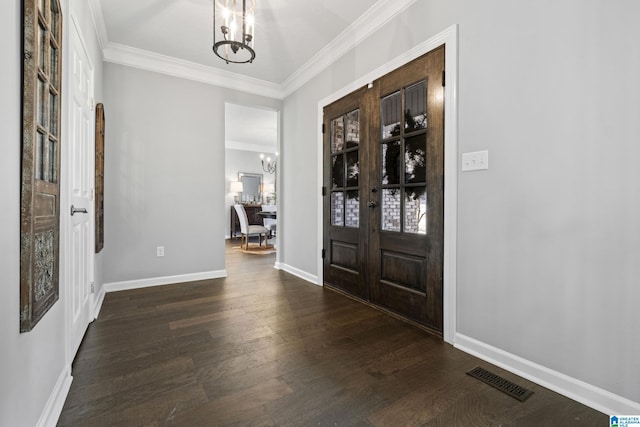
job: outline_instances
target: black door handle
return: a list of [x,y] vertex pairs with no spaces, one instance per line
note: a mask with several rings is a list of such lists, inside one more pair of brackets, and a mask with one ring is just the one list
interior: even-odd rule
[[75,213],[88,213],[87,209],[83,208],[75,208],[74,205],[71,205],[71,208],[70,211],[72,217]]

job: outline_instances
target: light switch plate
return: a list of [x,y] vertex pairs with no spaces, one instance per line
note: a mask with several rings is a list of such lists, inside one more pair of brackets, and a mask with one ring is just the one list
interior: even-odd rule
[[461,169],[463,172],[467,171],[484,170],[488,170],[488,150],[483,150],[485,151],[470,152],[462,154],[462,165]]

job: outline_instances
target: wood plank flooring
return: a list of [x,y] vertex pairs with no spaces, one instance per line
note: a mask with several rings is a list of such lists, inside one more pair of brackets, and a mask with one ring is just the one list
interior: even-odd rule
[[[607,416],[457,350],[437,338],[367,306],[272,268],[276,255],[250,255],[231,248],[235,243],[227,245],[227,278],[111,293],[106,296],[99,319],[90,325],[73,366],[73,381],[58,426],[418,426],[602,426],[608,424]],[[524,404],[465,374],[477,364],[535,392]]]

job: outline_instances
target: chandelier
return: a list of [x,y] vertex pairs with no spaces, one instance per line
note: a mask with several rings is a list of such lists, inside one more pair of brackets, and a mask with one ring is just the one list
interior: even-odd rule
[[255,45],[254,37],[255,25],[255,0],[214,0],[213,33],[213,50],[216,55],[228,63],[240,63],[253,62],[255,55],[254,47]]
[[275,154],[276,158],[272,161],[270,157],[265,158],[264,154],[260,154],[260,157],[263,170],[268,173],[272,174],[276,172],[277,167],[276,162],[277,164],[277,159],[278,153]]

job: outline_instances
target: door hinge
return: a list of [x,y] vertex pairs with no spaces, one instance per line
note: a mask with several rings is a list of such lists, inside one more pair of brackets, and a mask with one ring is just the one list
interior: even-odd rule
[[324,259],[325,259],[326,255],[326,250],[324,249],[322,249],[321,254],[321,258]]
[[90,288],[91,294],[94,294],[95,292],[95,284],[93,283],[91,283]]
[[323,122],[322,127],[322,134],[325,134],[326,130],[325,129],[325,125]]
[[446,83],[446,73],[444,69],[442,72],[442,86],[445,87]]
[[327,187],[325,186],[323,186],[321,190],[321,192],[322,196],[326,196],[327,194]]

